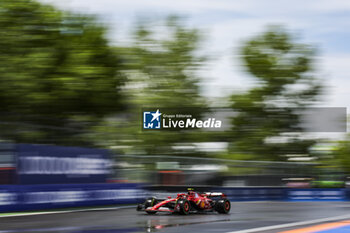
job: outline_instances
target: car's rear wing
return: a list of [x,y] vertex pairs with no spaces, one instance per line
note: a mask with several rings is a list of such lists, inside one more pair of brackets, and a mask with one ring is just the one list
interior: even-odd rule
[[206,195],[208,197],[226,197],[226,195],[224,193],[220,192],[206,192],[201,195]]

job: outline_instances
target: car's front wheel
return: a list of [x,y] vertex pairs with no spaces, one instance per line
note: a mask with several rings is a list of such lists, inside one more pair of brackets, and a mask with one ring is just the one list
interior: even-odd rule
[[156,198],[152,197],[151,198],[147,198],[144,204],[145,209],[149,208],[147,207],[152,207],[158,203]]
[[158,203],[157,199],[153,197],[149,198],[147,198],[144,204],[144,207],[146,211],[146,213],[150,214],[154,214],[158,211],[147,211],[147,208],[152,207]]
[[179,207],[179,213],[183,215],[188,215],[190,211],[191,207],[189,201],[185,199],[179,199],[177,203],[178,203]]

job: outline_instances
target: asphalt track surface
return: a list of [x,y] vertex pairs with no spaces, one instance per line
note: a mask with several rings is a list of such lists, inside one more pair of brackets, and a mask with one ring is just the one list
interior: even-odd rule
[[[161,233],[184,232],[232,232],[255,228],[262,228],[260,232],[269,233],[298,228],[294,226],[275,229],[265,229],[260,227],[266,227],[284,224],[328,218],[332,218],[338,216],[349,215],[343,219],[350,219],[350,207],[350,203],[346,202],[238,202],[233,202],[231,211],[229,215],[215,213],[193,214],[187,216],[183,216],[175,214],[162,213],[155,215],[149,215],[143,212],[138,212],[133,208],[124,208],[120,209],[51,214],[11,217],[0,218],[0,233],[31,232],[60,233],[118,233],[141,232],[157,232]],[[328,223],[333,220],[327,220]]]

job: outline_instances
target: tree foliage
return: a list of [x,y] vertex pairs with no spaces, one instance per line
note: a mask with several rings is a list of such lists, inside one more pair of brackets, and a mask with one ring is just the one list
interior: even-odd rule
[[306,154],[310,145],[315,142],[307,140],[301,140],[296,133],[303,131],[300,127],[300,117],[299,113],[296,109],[300,111],[311,105],[316,99],[321,90],[319,83],[313,76],[313,61],[314,49],[309,46],[295,42],[292,35],[285,30],[279,27],[272,27],[261,35],[254,38],[246,43],[242,48],[242,56],[247,72],[256,78],[258,85],[247,92],[242,94],[235,94],[231,96],[233,110],[237,112],[237,116],[233,118],[232,139],[231,150],[256,155],[252,158],[267,160],[284,160],[280,155],[293,154]]
[[348,135],[345,140],[339,141],[335,150],[331,152],[333,156],[330,160],[329,158],[325,160],[324,164],[331,165],[335,166],[333,167],[341,168],[338,170],[343,171],[345,171],[348,175],[350,172],[350,155],[349,157],[350,151],[350,140],[349,135]]
[[[142,112],[144,108],[165,111],[169,114],[190,113],[197,119],[207,112],[206,100],[200,95],[199,70],[206,60],[206,56],[200,56],[199,50],[202,37],[198,30],[187,27],[176,17],[169,17],[159,28],[150,21],[145,21],[135,27],[131,45],[113,47],[108,44],[105,27],[92,17],[64,12],[32,0],[0,0],[0,138],[9,139],[20,142],[66,144],[75,145],[85,143],[91,143],[106,146],[126,144],[140,153],[155,154],[168,154],[173,152],[173,146],[190,142],[202,142],[214,140],[210,133],[204,134],[200,131],[142,131]],[[232,141],[232,151],[257,155],[258,159],[280,159],[280,155],[290,153],[305,153],[312,142],[289,136],[287,143],[267,143],[268,139],[293,131],[300,132],[299,115],[290,108],[305,108],[314,102],[321,89],[312,73],[312,65],[314,50],[309,46],[294,42],[293,37],[281,28],[272,28],[263,34],[247,42],[242,49],[242,58],[249,73],[256,78],[258,85],[246,93],[231,95],[232,109],[239,114],[233,120],[233,130],[226,135],[219,133],[215,137]]]
[[120,72],[120,61],[108,44],[105,35],[105,28],[94,19],[90,17],[63,12],[31,0],[0,0],[0,104],[2,123],[7,122],[7,126],[1,125],[2,129],[0,133],[1,137],[18,141],[43,142],[49,142],[65,144],[73,144],[79,141],[78,136],[104,116],[120,111],[122,104],[119,88],[124,81]]
[[[127,81],[124,91],[127,97],[128,109],[129,117],[124,117],[113,121],[105,122],[104,126],[100,128],[100,132],[104,131],[112,125],[119,125],[115,131],[114,139],[118,138],[120,141],[116,144],[129,144],[133,149],[132,153],[159,154],[170,154],[174,153],[173,146],[179,143],[186,143],[200,140],[200,134],[196,134],[195,130],[185,130],[181,131],[177,130],[142,130],[142,111],[147,110],[155,111],[158,109],[164,114],[191,114],[195,117],[199,117],[206,109],[205,99],[200,95],[199,84],[198,69],[203,65],[204,57],[198,55],[198,50],[200,43],[200,34],[198,30],[186,27],[179,18],[171,16],[159,24],[155,24],[153,20],[144,20],[144,22],[137,24],[133,33],[131,46],[127,48],[115,48],[122,55]],[[105,135],[107,138],[112,136]]]

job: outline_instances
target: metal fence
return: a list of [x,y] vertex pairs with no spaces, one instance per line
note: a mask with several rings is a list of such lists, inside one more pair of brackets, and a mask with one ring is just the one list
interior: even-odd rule
[[120,155],[116,157],[115,170],[117,179],[147,183],[158,185],[204,185],[227,186],[283,186],[285,178],[298,177],[313,177],[313,169],[316,163],[306,162],[283,162],[261,161],[248,161],[198,157],[149,155]]

